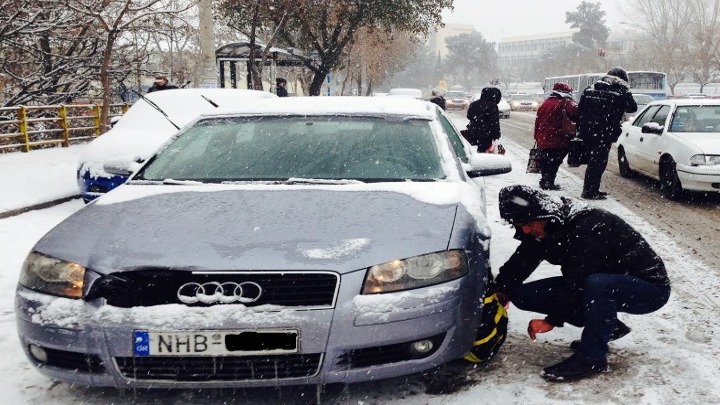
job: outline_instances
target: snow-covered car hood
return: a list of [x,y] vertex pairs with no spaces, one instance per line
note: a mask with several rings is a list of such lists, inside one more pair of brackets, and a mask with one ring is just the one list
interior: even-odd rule
[[[457,209],[463,204],[434,204],[421,201],[408,194],[390,191],[336,191],[317,188],[199,191],[203,187],[123,185],[74,214],[43,237],[36,246],[36,251],[64,260],[81,264],[97,272],[106,273],[149,267],[218,270],[268,270],[287,269],[351,271],[388,261],[447,249],[452,231],[475,226],[469,214],[457,215],[469,223],[454,224]],[[173,191],[134,199],[138,188],[165,187]],[[122,202],[107,204],[106,198]]]

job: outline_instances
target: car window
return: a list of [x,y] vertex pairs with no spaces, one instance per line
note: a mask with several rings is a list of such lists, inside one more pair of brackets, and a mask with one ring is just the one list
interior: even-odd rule
[[720,132],[720,106],[680,106],[675,110],[670,127],[672,132]]
[[282,181],[293,178],[375,181],[433,180],[446,177],[429,120],[385,117],[331,116],[291,117],[264,117],[235,117],[211,118],[200,121],[180,134],[143,168],[135,179],[158,180],[170,179],[209,182],[238,181]]
[[468,163],[468,159],[466,153],[465,148],[460,138],[460,135],[456,131],[454,127],[445,116],[438,112],[438,118],[444,131],[447,135],[454,150],[456,154],[462,162]]
[[661,126],[664,126],[667,118],[670,112],[670,106],[666,105],[663,105],[653,117],[650,122],[654,122]]
[[657,111],[659,110],[660,106],[650,106],[633,122],[633,126],[640,127],[646,123],[650,121]]

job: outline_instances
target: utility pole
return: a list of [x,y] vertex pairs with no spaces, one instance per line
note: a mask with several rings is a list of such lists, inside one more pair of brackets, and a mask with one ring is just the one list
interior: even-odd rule
[[212,12],[212,0],[198,0],[199,16],[199,31],[201,51],[200,78],[201,82],[198,87],[209,88],[218,87],[219,76],[215,59],[214,26]]

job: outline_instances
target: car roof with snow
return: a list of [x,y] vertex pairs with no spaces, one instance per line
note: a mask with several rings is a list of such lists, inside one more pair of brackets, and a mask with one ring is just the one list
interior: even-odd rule
[[354,97],[324,96],[322,97],[293,97],[257,100],[250,104],[243,105],[242,108],[220,108],[204,113],[203,117],[222,115],[339,115],[345,114],[354,115],[399,115],[416,117],[428,119],[433,119],[437,113],[437,108],[435,104],[426,101],[403,97]]
[[657,100],[647,104],[649,105],[666,104],[681,106],[694,106],[703,105],[716,106],[720,106],[720,99],[667,99],[665,100]]

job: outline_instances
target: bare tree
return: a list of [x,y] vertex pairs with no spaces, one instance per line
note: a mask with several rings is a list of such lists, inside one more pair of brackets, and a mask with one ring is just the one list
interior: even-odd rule
[[687,0],[690,6],[693,23],[691,25],[690,48],[690,53],[693,63],[690,68],[690,72],[693,79],[700,84],[700,91],[702,92],[705,85],[713,81],[716,76],[718,69],[718,63],[717,56],[720,52],[720,0]]
[[82,15],[87,16],[93,19],[102,35],[104,45],[99,70],[99,79],[101,83],[103,92],[102,99],[102,108],[100,118],[101,123],[107,124],[111,93],[110,79],[111,75],[111,62],[117,41],[125,34],[138,28],[139,25],[155,17],[175,15],[192,7],[195,3],[191,2],[184,6],[179,6],[171,0],[65,0],[68,8]]
[[689,35],[693,22],[693,7],[690,1],[662,0],[631,0],[629,5],[637,27],[645,31],[650,39],[658,66],[668,74],[668,81],[672,92],[674,93],[674,86],[689,75],[691,61],[689,57],[690,52],[688,45],[690,41]]
[[102,41],[96,37],[93,26],[88,19],[78,15],[65,7],[62,1],[48,0],[41,5],[31,1],[5,1],[0,7],[0,32],[0,50],[1,54],[0,67],[6,79],[6,96],[3,104],[7,106],[39,102],[52,104],[68,102],[87,93],[93,78],[92,72],[97,64]]

